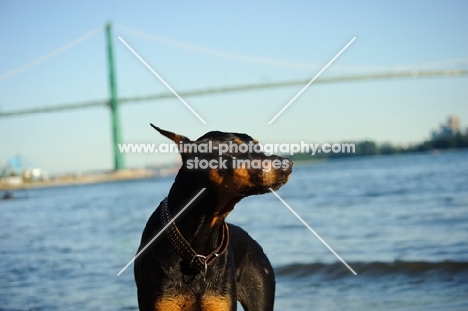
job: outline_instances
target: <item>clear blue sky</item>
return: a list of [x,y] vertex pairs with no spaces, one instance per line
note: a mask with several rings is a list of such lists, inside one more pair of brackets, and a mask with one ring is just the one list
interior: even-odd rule
[[[144,2],[86,1],[71,2],[55,1],[0,1],[0,76],[41,56],[110,21],[115,25],[114,40],[120,96],[134,96],[163,92],[167,89],[116,39],[119,34],[177,91],[198,88],[303,78],[310,79],[348,42],[355,36],[356,40],[320,77],[401,69],[468,68],[468,2],[464,1],[313,1],[254,2],[250,1],[222,2],[187,2],[150,1]],[[175,98],[153,102],[120,106],[124,142],[167,142],[149,127],[149,122],[195,139],[210,130],[245,132],[264,142],[330,142],[368,139],[398,143],[419,141],[429,137],[429,132],[450,114],[458,114],[464,127],[468,124],[468,78],[432,78],[312,85],[271,125],[266,124],[303,86],[185,99],[209,123],[205,126]],[[67,172],[112,168],[109,110],[103,107],[56,113],[0,119],[0,167],[12,156],[20,153],[28,164],[44,168],[51,172]],[[102,31],[88,41],[37,66],[0,82],[0,108],[4,111],[106,98],[108,94],[107,70],[104,35]],[[271,60],[268,64],[257,61],[242,61],[234,57],[217,57],[148,40],[125,31],[123,26],[193,45]],[[155,155],[126,155],[126,163],[132,167],[158,163],[168,159]],[[311,64],[306,68],[297,68],[296,63]]]

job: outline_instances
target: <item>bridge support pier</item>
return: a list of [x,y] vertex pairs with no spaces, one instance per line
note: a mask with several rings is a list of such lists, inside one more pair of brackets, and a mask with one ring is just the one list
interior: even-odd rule
[[108,23],[106,26],[107,52],[108,60],[109,77],[110,95],[110,100],[109,105],[111,112],[111,118],[112,140],[113,147],[114,169],[116,171],[125,168],[123,156],[119,149],[118,144],[121,143],[121,130],[120,126],[119,105],[119,101],[117,95],[116,74],[114,60],[112,38],[112,24]]

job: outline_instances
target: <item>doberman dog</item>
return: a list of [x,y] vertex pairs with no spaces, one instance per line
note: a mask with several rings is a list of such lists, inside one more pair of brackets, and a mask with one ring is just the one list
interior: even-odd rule
[[[195,141],[190,141],[187,137],[163,130],[151,124],[157,131],[177,144],[182,158],[182,165],[168,194],[149,219],[143,232],[139,251],[145,247],[157,234],[166,227],[165,231],[135,259],[134,271],[140,310],[165,311],[228,311],[237,310],[237,300],[243,305],[244,310],[255,311],[273,310],[275,289],[274,270],[260,245],[239,227],[225,222],[226,216],[242,198],[252,195],[268,193],[270,189],[276,190],[286,183],[292,170],[292,161],[276,155],[267,155],[255,147],[259,143],[246,134],[230,133],[215,131],[207,133]],[[192,199],[204,188],[206,189],[194,200]],[[175,221],[173,217],[180,212],[180,216]],[[212,147],[207,153],[206,146]]]

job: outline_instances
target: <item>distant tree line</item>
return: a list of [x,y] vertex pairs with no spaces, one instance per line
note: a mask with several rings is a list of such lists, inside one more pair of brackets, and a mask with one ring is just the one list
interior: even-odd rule
[[365,140],[367,141],[354,142],[355,146],[355,153],[317,153],[313,156],[309,153],[298,153],[293,155],[292,158],[295,161],[301,161],[319,159],[344,158],[360,156],[379,155],[387,155],[417,152],[422,152],[436,150],[444,150],[453,149],[468,148],[468,134],[462,134],[458,134],[453,136],[440,137],[436,139],[432,139],[413,145],[406,147],[396,146],[390,143],[379,144],[373,141]]

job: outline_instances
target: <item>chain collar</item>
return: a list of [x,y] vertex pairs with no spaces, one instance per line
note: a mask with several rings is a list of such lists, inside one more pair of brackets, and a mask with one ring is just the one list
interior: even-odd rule
[[227,223],[223,223],[222,237],[220,245],[209,254],[205,255],[198,254],[190,245],[190,244],[181,234],[171,216],[168,206],[168,200],[167,197],[163,200],[160,211],[160,215],[163,226],[170,224],[166,230],[165,234],[178,254],[179,254],[184,261],[188,263],[190,268],[197,272],[200,272],[205,280],[208,267],[209,264],[213,263],[215,259],[224,253],[227,249],[229,242],[229,229]]

